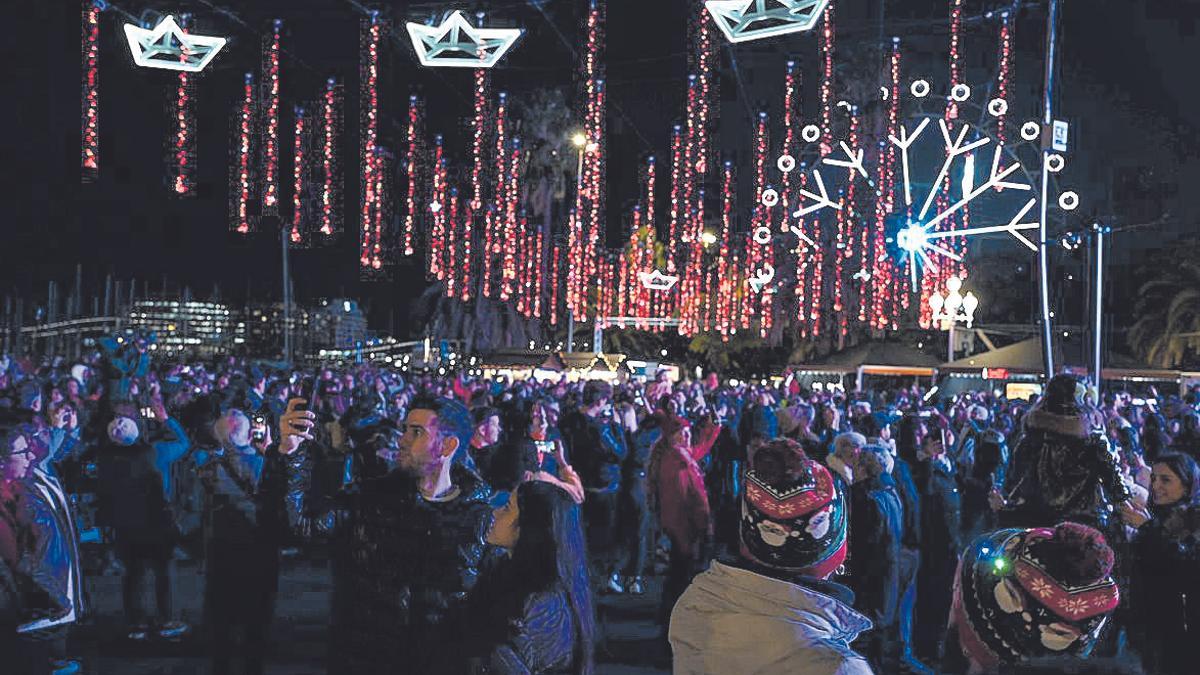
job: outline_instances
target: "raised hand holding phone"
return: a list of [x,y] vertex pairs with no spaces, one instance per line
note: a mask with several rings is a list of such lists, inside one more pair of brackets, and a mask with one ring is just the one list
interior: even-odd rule
[[301,408],[306,403],[304,399],[294,398],[289,400],[285,412],[281,417],[279,423],[280,440],[279,451],[287,456],[293,454],[305,440],[312,441],[313,437],[311,431],[315,424],[315,413]]

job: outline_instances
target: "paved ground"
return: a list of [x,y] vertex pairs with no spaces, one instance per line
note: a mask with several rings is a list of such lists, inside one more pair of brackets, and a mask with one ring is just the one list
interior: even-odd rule
[[[209,675],[202,642],[196,635],[177,644],[132,644],[122,638],[120,576],[93,574],[86,579],[89,598],[95,611],[88,624],[77,628],[72,637],[72,652],[83,657],[85,673],[103,675]],[[325,563],[293,559],[286,561],[281,579],[268,671],[269,675],[324,675],[330,581]],[[659,628],[655,620],[659,584],[651,582],[648,594],[642,597],[603,596],[598,599],[600,622],[606,638],[597,653],[599,675],[649,675],[669,672],[669,661],[655,640]],[[174,603],[183,619],[197,627],[201,624],[203,579],[194,563],[176,564]],[[144,601],[152,608],[148,585]]]

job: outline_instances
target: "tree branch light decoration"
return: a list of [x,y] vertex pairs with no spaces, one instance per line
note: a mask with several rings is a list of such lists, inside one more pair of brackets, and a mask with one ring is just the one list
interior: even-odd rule
[[471,25],[462,11],[458,10],[450,14],[440,25],[433,26],[412,22],[405,24],[421,66],[438,67],[491,68],[510,50],[524,31],[518,28],[476,28]]
[[812,29],[820,19],[829,0],[706,0],[705,5],[717,26],[730,42],[739,43],[808,31]]
[[131,24],[125,24],[124,28],[128,44],[135,64],[141,67],[154,68],[187,72],[201,72],[226,44],[226,38],[185,33],[172,16],[168,14],[152,30]]

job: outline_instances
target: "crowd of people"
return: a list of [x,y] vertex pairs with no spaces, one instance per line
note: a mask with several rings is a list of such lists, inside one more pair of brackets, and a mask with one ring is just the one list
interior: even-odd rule
[[[304,369],[227,359],[206,362],[152,358],[151,338],[129,334],[100,341],[96,351],[78,360],[0,359],[0,646],[5,672],[78,672],[66,638],[89,613],[80,533],[95,532],[121,574],[124,617],[129,641],[175,640],[201,632],[216,675],[264,672],[284,550],[327,550],[332,577],[328,673],[592,673],[607,636],[598,615],[597,594],[642,595],[660,588],[659,637],[676,673],[1062,672],[1101,662],[1121,672],[1190,673],[1200,647],[1190,641],[1200,604],[1200,390],[1135,399],[1125,390],[1098,392],[1071,375],[1057,375],[1029,402],[976,391],[945,398],[915,386],[856,392],[807,389],[791,377],[773,386],[703,380],[537,381],[409,374],[370,365]],[[174,612],[172,574],[177,558],[191,556],[203,563],[205,588],[203,625],[190,627]],[[154,611],[142,606],[142,587],[153,574]]]

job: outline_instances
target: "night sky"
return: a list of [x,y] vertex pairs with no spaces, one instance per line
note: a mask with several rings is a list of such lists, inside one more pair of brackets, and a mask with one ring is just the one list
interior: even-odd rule
[[[420,330],[406,320],[411,300],[425,284],[418,257],[394,267],[391,281],[359,282],[353,212],[356,203],[358,10],[351,0],[153,1],[121,0],[126,12],[194,13],[196,32],[230,36],[230,43],[202,76],[198,86],[199,184],[196,199],[176,200],[164,185],[170,74],[135,68],[112,11],[105,16],[101,61],[101,179],[91,186],[79,183],[80,3],[61,0],[8,4],[3,44],[4,96],[0,154],[4,198],[0,204],[0,291],[42,296],[49,278],[68,284],[78,263],[85,265],[84,287],[98,287],[107,272],[161,289],[165,274],[172,289],[185,284],[205,298],[217,283],[226,299],[279,296],[279,238],[264,231],[245,241],[228,232],[227,203],[231,116],[245,70],[258,70],[261,35],[274,17],[284,18],[283,107],[315,98],[324,79],[333,75],[346,82],[345,193],[350,231],[337,246],[294,253],[294,276],[299,299],[346,294],[368,302],[373,327],[386,329],[390,319],[401,336]],[[1063,83],[1057,110],[1073,124],[1072,184],[1085,199],[1079,218],[1099,217],[1119,227],[1153,221],[1158,224],[1117,237],[1119,275],[1153,259],[1173,239],[1198,237],[1200,216],[1200,97],[1194,71],[1200,59],[1200,3],[1190,0],[1131,3],[1126,0],[1064,0]],[[637,163],[649,153],[667,156],[670,127],[682,113],[686,71],[686,13],[684,0],[608,0],[609,231],[615,246],[626,209],[637,194]],[[515,97],[537,87],[564,87],[574,101],[576,69],[570,48],[582,49],[584,0],[509,0],[471,3],[390,3],[377,5],[394,23],[423,19],[448,9],[485,10],[496,24],[523,27],[528,33],[494,72],[496,87]],[[415,87],[429,103],[429,130],[445,133],[455,162],[467,165],[465,136],[470,114],[471,77],[469,69],[420,69],[406,38],[387,47],[384,64],[384,142],[400,150],[407,95]],[[815,36],[801,36],[771,44],[733,47],[739,68],[735,77],[728,46],[721,47],[721,111],[718,150],[748,165],[749,106],[777,99],[780,63],[788,55],[799,57],[810,95],[817,81]],[[945,44],[946,0],[887,0],[884,35],[899,34],[917,46]],[[1017,72],[1023,112],[1036,113],[1046,3],[1024,2],[1017,28]],[[839,50],[872,49],[877,43],[879,0],[833,0],[839,3]],[[994,59],[995,23],[968,24],[964,47],[968,71],[987,72]],[[1132,197],[1113,187],[1132,170],[1146,187]],[[1013,2],[966,0],[966,14],[974,16]],[[930,48],[913,62],[943,71],[945,56]]]

